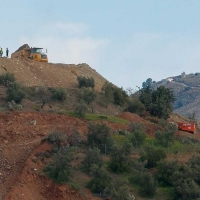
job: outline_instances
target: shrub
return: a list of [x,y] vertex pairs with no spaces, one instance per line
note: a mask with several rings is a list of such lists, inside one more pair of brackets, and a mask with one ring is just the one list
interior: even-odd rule
[[84,169],[89,172],[90,169],[93,164],[95,164],[99,166],[102,166],[103,162],[103,159],[101,155],[100,154],[100,150],[96,148],[92,149],[89,149],[89,150],[86,155],[83,162],[84,166]]
[[145,107],[143,103],[137,98],[134,98],[130,100],[129,99],[128,104],[126,109],[128,112],[135,113],[141,116],[142,115],[143,115],[145,111]]
[[61,147],[61,144],[65,143],[67,141],[67,137],[65,133],[63,131],[55,130],[51,132],[46,136],[45,140],[51,143],[56,144],[57,148],[57,151],[59,151]]
[[14,83],[15,81],[15,79],[14,74],[8,73],[4,73],[6,74],[1,74],[0,77],[0,85],[6,86],[10,86],[9,85]]
[[90,104],[91,103],[95,100],[96,96],[96,94],[94,90],[84,89],[82,89],[79,94],[79,98],[80,100],[85,102],[86,104]]
[[135,147],[140,146],[144,143],[146,136],[145,132],[143,131],[142,124],[137,123],[134,123],[130,124],[129,128],[131,132],[130,131],[129,139]]
[[106,187],[108,187],[111,181],[111,179],[109,175],[109,174],[104,167],[100,167],[96,165],[93,165],[91,168],[91,174],[95,177],[87,184],[88,188],[90,188],[93,193],[95,193],[102,194],[104,191]]
[[155,137],[158,141],[159,143],[165,147],[166,147],[170,146],[173,142],[174,141],[174,137],[176,130],[176,126],[167,122],[166,120],[160,120],[158,124],[159,126],[160,124],[160,130],[156,131],[155,133]]
[[72,167],[70,163],[71,159],[72,159],[69,155],[65,154],[56,154],[54,157],[52,162],[44,168],[44,172],[53,180],[58,183],[65,183],[67,182],[70,175],[72,171]]
[[151,168],[157,166],[158,161],[162,160],[162,159],[166,158],[166,153],[161,149],[156,148],[152,146],[145,146],[144,148],[144,152],[141,153],[141,158],[140,156],[141,161],[145,161],[146,162],[146,166],[147,168]]
[[92,77],[90,78],[79,76],[78,75],[77,80],[79,84],[79,88],[84,87],[89,87],[94,88],[95,87],[94,78]]
[[106,195],[111,197],[111,199],[116,200],[128,200],[135,199],[134,197],[132,198],[133,197],[129,194],[130,192],[129,187],[126,185],[128,184],[126,180],[120,178],[116,178],[118,179],[113,180],[109,186],[110,187],[107,187],[104,191],[104,192]]
[[131,168],[130,159],[128,156],[128,155],[130,152],[130,143],[126,143],[122,145],[118,145],[116,144],[112,146],[111,154],[111,158],[109,166],[111,170],[115,172],[116,173],[121,173],[130,171]]
[[177,199],[182,200],[198,200],[200,197],[200,188],[198,184],[193,180],[189,178],[187,178],[181,181],[180,185],[175,186],[177,194]]
[[63,88],[56,88],[58,89],[53,89],[52,93],[53,92],[52,98],[55,100],[63,101],[66,100],[66,94]]
[[11,83],[6,91],[7,96],[6,99],[8,101],[12,101],[13,99],[16,103],[20,103],[25,97],[25,93],[22,90],[20,85],[16,83],[13,83],[12,85]]
[[178,172],[179,166],[177,162],[178,161],[173,161],[169,162],[165,161],[163,161],[159,163],[157,169],[157,178],[160,183],[165,186],[171,186],[173,183],[173,175],[177,170]]
[[109,146],[110,142],[110,131],[109,127],[104,124],[98,124],[90,123],[88,127],[87,141],[91,148],[93,148],[95,147],[100,149],[101,153],[106,153],[105,145],[108,146]]
[[157,188],[157,184],[155,180],[154,179],[151,174],[149,174],[146,172],[140,174],[139,184],[140,188],[139,189],[140,195],[145,197],[149,197],[153,198],[156,193]]
[[83,116],[84,118],[88,109],[87,105],[83,102],[80,102],[80,103],[76,105],[75,109],[75,113],[79,116],[83,118]]
[[114,102],[114,104],[121,106],[123,106],[127,101],[127,97],[128,97],[126,93],[122,88],[117,88],[117,86],[114,90],[113,96]]

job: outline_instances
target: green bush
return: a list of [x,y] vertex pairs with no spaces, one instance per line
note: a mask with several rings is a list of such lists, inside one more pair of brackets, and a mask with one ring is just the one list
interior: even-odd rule
[[177,195],[176,194],[176,199],[181,200],[198,200],[200,197],[200,188],[198,184],[193,180],[189,178],[185,178],[187,179],[182,179],[182,181],[179,185],[175,186]]
[[156,131],[155,134],[155,138],[157,139],[159,143],[165,147],[167,147],[174,143],[174,137],[176,130],[177,129],[175,125],[169,123],[165,120],[160,120],[158,124],[160,126],[160,130]]
[[95,87],[94,78],[92,77],[90,78],[79,76],[78,75],[77,80],[79,84],[79,88],[84,87],[89,87],[94,88]]
[[50,178],[56,182],[59,183],[66,183],[68,181],[69,177],[70,176],[72,171],[72,167],[70,163],[71,159],[72,159],[69,155],[65,154],[56,154],[54,157],[52,162],[44,168],[44,171],[48,176]]
[[6,100],[8,101],[12,101],[13,99],[16,103],[20,103],[25,97],[25,93],[22,90],[20,85],[16,83],[13,83],[12,85],[11,83],[6,91],[6,95],[7,93]]
[[146,162],[146,165],[144,165],[148,168],[151,168],[157,166],[158,161],[162,160],[162,159],[166,158],[166,154],[162,149],[156,148],[152,146],[147,145],[147,146],[144,147],[144,151],[142,152],[141,153],[141,158],[140,156],[141,161]]
[[110,199],[117,200],[130,200],[134,199],[132,200],[136,199],[130,195],[130,190],[128,186],[128,182],[126,180],[119,178],[117,178],[113,180],[110,185],[106,188],[105,187],[104,193],[106,196],[110,196],[112,198]]
[[96,148],[100,149],[101,153],[106,153],[106,147],[109,147],[110,143],[111,143],[110,138],[110,131],[109,127],[104,124],[98,124],[90,123],[88,127],[87,141],[90,147],[93,148],[97,147]]
[[161,185],[166,186],[172,186],[173,184],[173,174],[179,170],[179,166],[177,162],[178,161],[174,161],[166,162],[168,161],[163,161],[159,163],[157,169],[157,178]]
[[111,155],[111,157],[109,165],[110,168],[113,172],[118,173],[129,172],[131,168],[131,161],[129,157],[128,156],[130,152],[131,143],[124,143],[123,145],[119,145],[115,144],[112,146]]
[[9,73],[1,74],[0,77],[0,85],[6,86],[10,86],[9,85],[14,83],[15,81],[15,79],[14,74],[12,74],[8,72]]
[[88,172],[89,172],[92,165],[95,164],[99,166],[102,166],[103,162],[103,159],[101,155],[100,154],[100,150],[96,148],[92,149],[88,149],[90,150],[87,152],[85,157],[83,161],[84,169]]
[[139,189],[140,195],[144,197],[148,197],[153,198],[156,193],[157,187],[157,183],[153,177],[152,176],[152,175],[146,172],[140,174],[139,184],[140,188]]
[[78,103],[80,104],[76,104],[75,111],[76,114],[80,117],[84,118],[86,115],[88,109],[87,105],[83,102]]
[[143,103],[137,98],[132,98],[134,99],[130,99],[128,102],[128,104],[126,110],[127,111],[129,112],[138,114],[139,116],[143,115],[145,111],[145,107]]
[[129,135],[129,140],[132,142],[133,146],[137,147],[142,145],[144,143],[146,136],[145,132],[143,130],[142,124],[136,123],[131,123],[129,127],[130,131],[131,131]]
[[91,168],[91,175],[95,176],[94,177],[88,184],[88,188],[90,188],[93,193],[103,194],[104,191],[106,187],[108,187],[111,181],[111,179],[108,172],[107,171],[104,167],[100,167],[96,165],[93,165]]
[[52,93],[53,91],[52,98],[55,100],[63,101],[66,100],[66,94],[63,88],[56,88],[58,89],[53,89]]
[[84,88],[83,90],[82,88],[79,94],[79,98],[80,100],[85,102],[86,104],[90,104],[91,103],[95,100],[96,96],[96,92],[94,90],[86,89]]

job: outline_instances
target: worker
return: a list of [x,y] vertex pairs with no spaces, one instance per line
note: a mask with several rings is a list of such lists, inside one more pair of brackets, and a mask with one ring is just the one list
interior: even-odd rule
[[1,58],[3,54],[3,50],[0,46],[0,56]]
[[6,57],[8,57],[9,53],[9,51],[7,47],[6,49]]

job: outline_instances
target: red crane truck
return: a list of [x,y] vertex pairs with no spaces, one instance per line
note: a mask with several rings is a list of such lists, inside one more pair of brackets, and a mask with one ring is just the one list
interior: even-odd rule
[[195,132],[195,124],[189,123],[178,122],[178,130],[185,131],[189,132],[194,134]]

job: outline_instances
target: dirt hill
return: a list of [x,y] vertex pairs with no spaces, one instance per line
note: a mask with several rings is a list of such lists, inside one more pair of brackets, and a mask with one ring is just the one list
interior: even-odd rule
[[95,81],[95,89],[100,91],[103,85],[106,81],[106,79],[88,65],[86,64],[77,64],[79,65],[71,64],[60,64],[35,62],[25,58],[13,58],[9,59],[5,58],[0,58],[0,74],[4,73],[9,72],[15,75],[17,82],[19,82],[26,86],[37,86],[56,87],[77,88],[78,86],[77,77],[80,76],[89,77],[93,77]]

